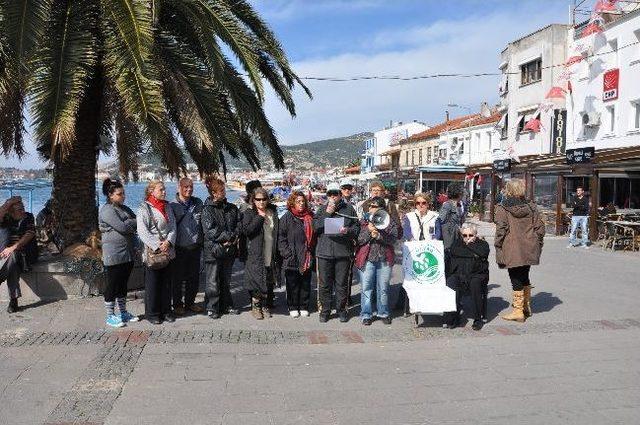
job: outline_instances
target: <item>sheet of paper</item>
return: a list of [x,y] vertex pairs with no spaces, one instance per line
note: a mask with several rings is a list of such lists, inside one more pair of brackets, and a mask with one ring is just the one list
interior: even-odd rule
[[337,217],[335,218],[325,218],[324,223],[324,234],[339,234],[342,227],[344,227],[344,217]]

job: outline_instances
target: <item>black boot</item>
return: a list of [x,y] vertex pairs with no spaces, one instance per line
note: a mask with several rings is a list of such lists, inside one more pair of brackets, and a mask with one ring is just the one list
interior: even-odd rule
[[14,313],[18,311],[19,310],[18,303],[18,299],[16,298],[11,298],[7,310],[8,313]]

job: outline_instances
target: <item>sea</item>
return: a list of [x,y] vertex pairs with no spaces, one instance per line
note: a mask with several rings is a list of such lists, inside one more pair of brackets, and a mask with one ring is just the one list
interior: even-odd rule
[[[47,201],[51,196],[52,187],[41,180],[38,180],[34,188],[29,190],[23,189],[14,190],[13,195],[22,197],[27,211],[31,212],[35,215],[42,209]],[[134,210],[140,205],[144,198],[144,193],[147,183],[143,182],[134,183],[130,182],[125,185],[125,193],[126,197],[125,204]],[[208,197],[208,192],[203,182],[194,182],[194,195],[204,200]],[[174,200],[177,192],[177,182],[166,182],[167,194],[167,200]],[[96,201],[99,206],[103,205],[107,201],[101,190],[102,182],[96,182]],[[237,190],[227,189],[227,198],[230,202],[234,202],[245,193]],[[11,191],[0,187],[0,203],[2,203],[11,196]],[[25,186],[32,182],[28,180],[19,181]]]

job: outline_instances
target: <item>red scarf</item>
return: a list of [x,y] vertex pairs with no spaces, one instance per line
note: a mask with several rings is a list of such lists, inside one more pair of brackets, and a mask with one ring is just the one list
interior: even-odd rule
[[297,218],[303,221],[304,225],[305,239],[305,256],[302,264],[300,268],[300,273],[305,273],[310,268],[313,248],[315,244],[315,237],[312,224],[313,218],[313,213],[308,209],[301,211],[294,207],[288,210]]
[[168,216],[166,210],[166,206],[167,202],[164,200],[160,200],[156,198],[152,195],[149,195],[148,199],[147,197],[147,202],[151,204],[154,208],[160,212],[165,219],[167,222],[168,220]]

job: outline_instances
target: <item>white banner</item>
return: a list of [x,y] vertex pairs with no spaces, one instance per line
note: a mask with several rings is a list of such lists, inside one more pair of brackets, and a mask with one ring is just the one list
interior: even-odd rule
[[440,313],[452,311],[456,311],[455,291],[446,286],[443,242],[438,240],[426,240],[424,241],[412,241],[403,243],[403,267],[404,277],[403,286],[409,296],[410,313]]

